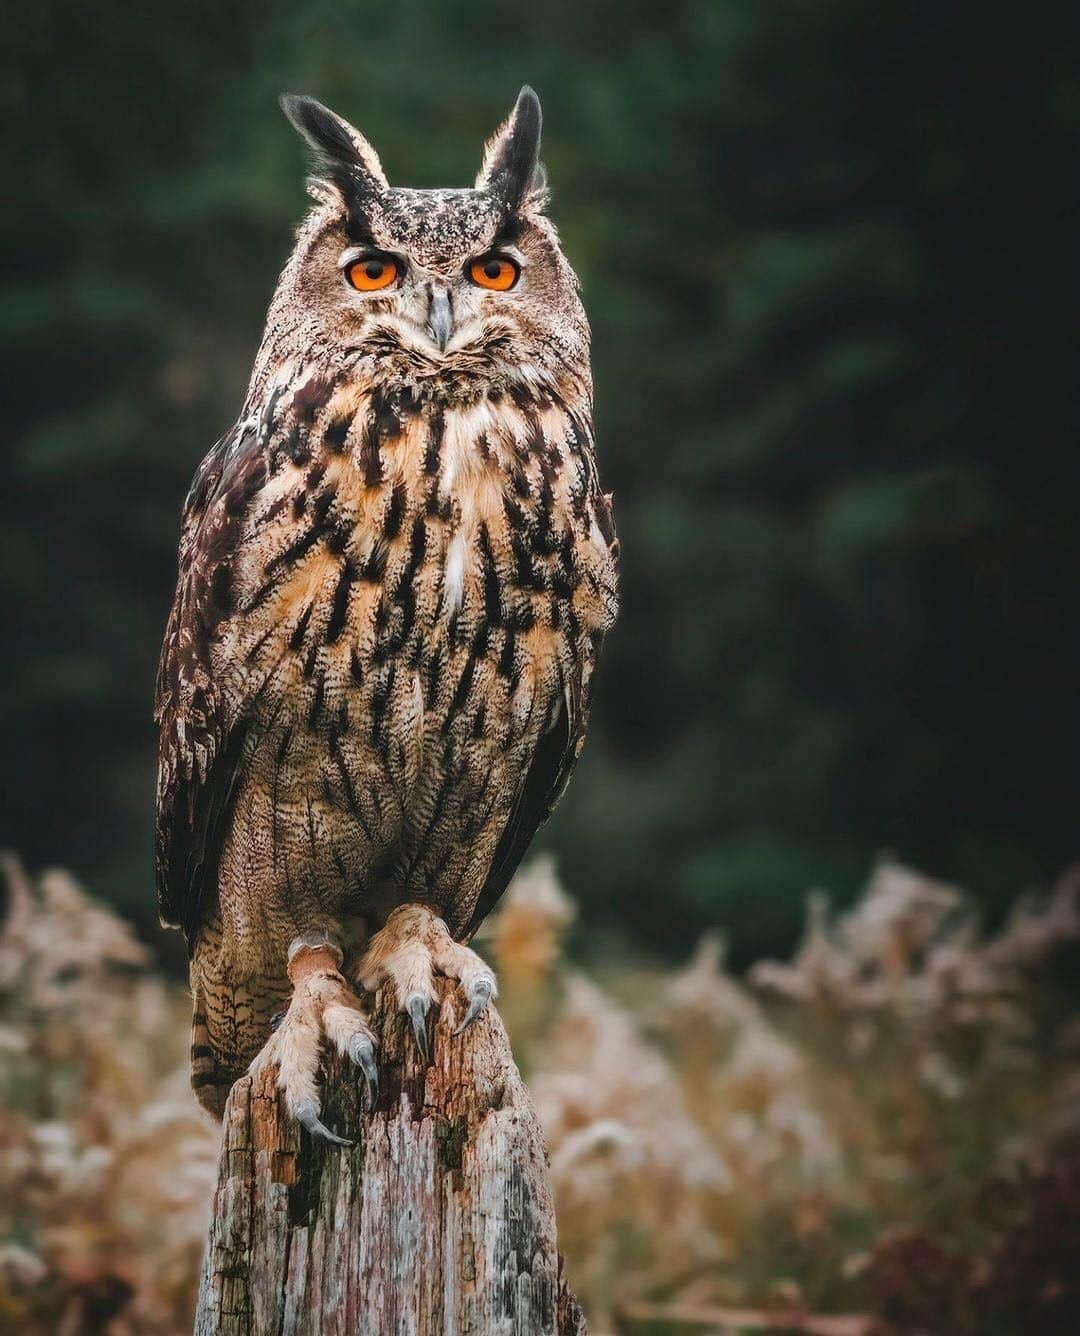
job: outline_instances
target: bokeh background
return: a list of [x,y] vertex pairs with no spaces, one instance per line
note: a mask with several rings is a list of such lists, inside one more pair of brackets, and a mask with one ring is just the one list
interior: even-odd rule
[[839,1335],[1080,1331],[1080,894],[1077,771],[1080,705],[1072,637],[1080,575],[1075,249],[1080,92],[1071,45],[1047,13],[887,0],[611,0],[226,3],[44,0],[5,8],[0,103],[5,170],[0,326],[4,453],[0,489],[0,844],[20,853],[0,866],[0,1330],[170,1336],[189,1327],[217,1142],[188,1093],[182,944],[157,929],[152,878],[153,679],[173,582],[180,506],[197,463],[238,411],[269,297],[305,206],[303,149],[276,107],[280,91],[310,92],[359,124],[399,184],[465,185],[523,81],[541,92],[553,210],[593,320],[599,450],[623,545],[622,618],[604,653],[591,738],[568,795],[482,944],[501,972],[501,1006],[547,1131],[567,1270],[599,1335],[787,1330]]
[[606,652],[592,737],[569,799],[542,840],[558,852],[591,929],[672,951],[708,923],[725,922],[737,961],[792,943],[808,884],[850,899],[882,848],[966,883],[996,912],[1020,884],[1045,883],[1075,855],[1080,704],[1066,640],[1080,583],[1074,304],[1065,278],[1075,222],[1077,90],[1048,33],[970,23],[961,6],[783,0],[523,4],[405,0],[390,11],[360,3],[77,5],[45,0],[8,25],[1,93],[10,201],[0,219],[7,267],[0,324],[7,446],[0,567],[7,624],[2,667],[3,835],[31,864],[59,860],[153,931],[150,831],[155,739],[150,713],[155,660],[172,587],[179,508],[196,464],[237,413],[273,285],[305,205],[303,150],[275,105],[281,90],[309,91],[356,121],[376,144],[394,181],[418,185],[471,183],[483,142],[527,80],[543,95],[554,215],[581,278],[594,332],[597,420],[604,482],[614,489],[624,558],[622,621]]

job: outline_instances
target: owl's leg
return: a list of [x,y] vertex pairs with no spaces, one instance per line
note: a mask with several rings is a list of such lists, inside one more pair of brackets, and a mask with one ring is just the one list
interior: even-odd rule
[[374,1040],[359,1000],[339,970],[343,961],[342,950],[322,937],[298,937],[289,945],[288,974],[293,986],[293,994],[283,1018],[249,1068],[252,1074],[271,1064],[279,1067],[278,1085],[284,1094],[287,1111],[312,1133],[338,1145],[352,1144],[332,1132],[321,1122],[318,1077],[324,1039],[361,1069],[369,1106],[374,1103],[378,1088]]
[[495,975],[488,965],[470,948],[454,940],[445,923],[430,907],[420,904],[408,904],[393,910],[383,928],[373,936],[359,967],[359,978],[364,989],[372,992],[389,982],[394,986],[401,1009],[409,1015],[418,1046],[427,1060],[432,1057],[426,1019],[436,996],[434,977],[440,974],[458,981],[464,997],[464,1013],[454,1033],[460,1033],[478,1017],[497,992]]

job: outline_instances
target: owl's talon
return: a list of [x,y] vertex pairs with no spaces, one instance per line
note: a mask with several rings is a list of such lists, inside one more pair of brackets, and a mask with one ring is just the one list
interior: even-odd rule
[[480,1016],[487,1006],[495,992],[495,980],[489,976],[481,976],[473,980],[467,992],[468,1002],[467,1009],[462,1019],[455,1029],[454,1034],[459,1035],[466,1029]]
[[432,1042],[428,1027],[429,1012],[439,993],[435,983],[437,975],[457,981],[464,996],[464,1014],[454,1033],[458,1035],[477,1019],[497,993],[496,978],[488,965],[470,947],[454,940],[445,922],[427,904],[409,903],[393,910],[382,928],[375,933],[358,968],[358,977],[365,991],[374,992],[386,985],[391,986],[400,1006],[409,1017],[420,1052],[429,1063],[432,1058]]
[[364,1105],[366,1109],[374,1108],[378,1093],[378,1073],[375,1057],[375,1049],[373,1041],[366,1034],[355,1034],[349,1042],[349,1056],[353,1063],[360,1068],[364,1082]]
[[313,1137],[318,1137],[332,1144],[344,1147],[349,1147],[353,1145],[352,1141],[341,1137],[329,1129],[321,1120],[319,1116],[319,1106],[313,1101],[305,1101],[294,1109],[295,1117]]
[[407,999],[405,1008],[410,1018],[417,1045],[426,1062],[430,1062],[432,1057],[430,1041],[427,1026],[427,1014],[430,1004],[422,995],[416,994]]

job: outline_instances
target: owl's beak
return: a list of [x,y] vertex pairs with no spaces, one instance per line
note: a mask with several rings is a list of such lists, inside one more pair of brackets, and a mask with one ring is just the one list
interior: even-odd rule
[[431,293],[426,331],[441,353],[445,351],[453,330],[453,317],[450,296],[445,288],[435,287]]

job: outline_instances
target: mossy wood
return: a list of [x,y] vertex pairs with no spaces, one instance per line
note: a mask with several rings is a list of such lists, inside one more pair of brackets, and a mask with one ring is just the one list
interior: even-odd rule
[[463,1035],[454,1036],[456,998],[444,987],[431,1066],[423,1062],[401,1016],[380,993],[371,1019],[380,1044],[380,1091],[374,1111],[363,1113],[355,1069],[331,1063],[323,1114],[329,1125],[356,1143],[346,1150],[314,1142],[281,1114],[272,1070],[237,1081],[226,1107],[218,1178],[195,1323],[196,1336],[369,1336],[431,1336],[435,1333],[470,1333],[474,1336],[584,1336],[585,1321],[563,1278],[542,1133],[530,1099],[514,1063],[504,1027],[493,1007]]

